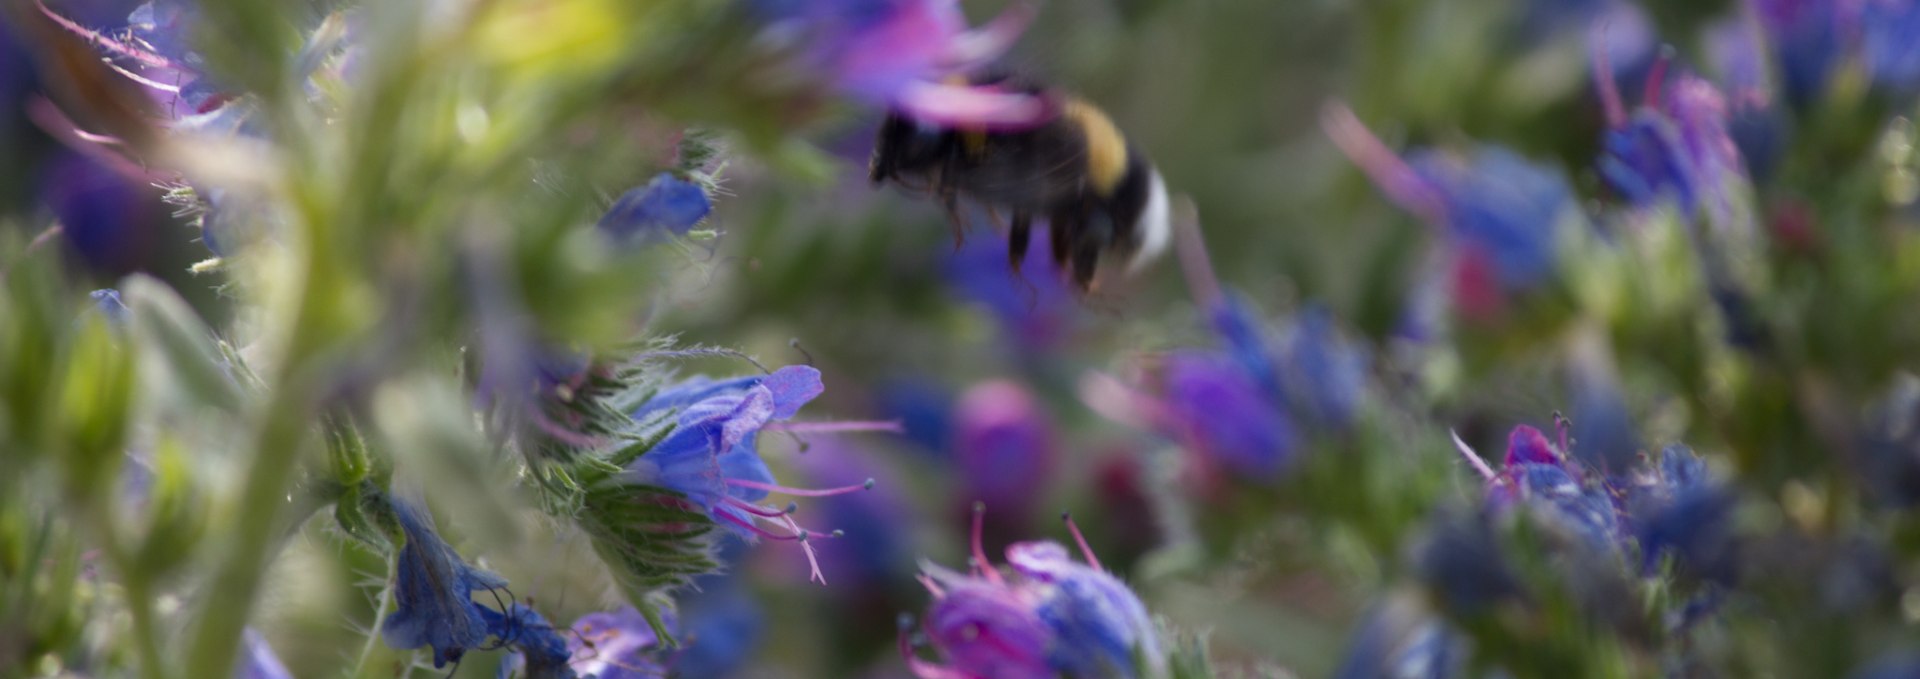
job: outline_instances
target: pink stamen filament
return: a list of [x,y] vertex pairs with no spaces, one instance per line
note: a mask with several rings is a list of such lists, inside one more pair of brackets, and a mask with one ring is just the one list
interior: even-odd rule
[[1322,128],[1331,140],[1397,204],[1425,220],[1438,224],[1445,219],[1444,204],[1439,195],[1401,158],[1372,133],[1349,107],[1337,101],[1323,106],[1321,117]]
[[63,28],[95,43],[110,51],[133,59],[150,66],[179,70],[187,70],[163,56],[106,36],[96,31],[87,28],[53,11],[40,0],[34,1],[41,13]]
[[1004,580],[987,558],[984,550],[982,537],[985,508],[984,502],[975,501],[974,506],[970,540],[971,552],[975,565],[989,582],[998,585],[1004,584]]
[[1643,96],[1643,106],[1652,109],[1659,108],[1665,77],[1671,58],[1670,48],[1664,48],[1653,65],[1645,85]]
[[1616,84],[1605,38],[1608,27],[1604,22],[1596,27],[1590,41],[1591,57],[1594,65],[1593,72],[1594,84],[1602,105],[1606,121],[1610,129],[1622,127],[1626,122],[1626,114],[1624,105]]
[[945,594],[944,588],[940,586],[936,580],[924,573],[920,573],[915,576],[917,581],[921,583],[936,599],[944,598]]
[[904,431],[903,422],[896,420],[884,421],[842,421],[820,422],[786,422],[772,423],[761,427],[765,431],[782,431],[802,433],[867,432],[888,432],[899,433]]
[[1554,415],[1554,421],[1560,446],[1560,454],[1567,455],[1571,453],[1570,440],[1570,434],[1571,422],[1557,411]]
[[550,436],[567,444],[584,448],[596,447],[603,442],[599,439],[592,436],[570,430],[548,418],[538,407],[529,406],[526,411],[537,427]]
[[164,83],[151,79],[115,64],[108,62],[108,67],[126,77],[140,84],[153,89],[174,94],[180,93],[181,87]]
[[724,499],[729,505],[755,515],[768,518],[778,518],[788,515],[794,508],[790,508],[784,511],[778,510],[749,502],[729,496]]
[[829,489],[800,489],[741,479],[728,478],[724,480],[727,485],[801,497],[826,497],[840,495],[865,490],[869,490],[876,484],[872,478],[861,484]]
[[1459,436],[1457,432],[1450,430],[1450,435],[1457,450],[1476,470],[1485,480],[1490,482],[1496,479],[1497,475]]
[[1063,513],[1062,518],[1077,544],[1088,564],[1096,570],[1103,570],[1099,561],[1091,549],[1082,532],[1069,514]]
[[810,569],[810,580],[825,585],[826,581],[817,561],[817,555],[810,543],[811,533],[798,525],[790,516],[784,515],[778,517],[792,534],[783,535],[758,526],[755,522],[744,519],[727,512],[715,512],[715,515],[728,522],[746,529],[759,536],[770,540],[791,541],[799,542],[808,560]]

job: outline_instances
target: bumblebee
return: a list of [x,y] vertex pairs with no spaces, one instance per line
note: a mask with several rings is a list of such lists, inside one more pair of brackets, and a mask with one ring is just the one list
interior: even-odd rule
[[1168,194],[1162,178],[1145,156],[1129,143],[1105,112],[1081,99],[1031,84],[1013,85],[1007,77],[974,82],[1027,93],[1047,103],[1050,114],[1037,126],[1005,130],[949,126],[914,118],[899,110],[891,111],[879,128],[868,174],[876,188],[890,182],[910,190],[930,194],[944,206],[960,238],[959,200],[967,199],[986,207],[997,216],[1002,209],[1010,214],[1008,255],[1016,273],[1029,248],[1035,217],[1046,219],[1053,259],[1083,293],[1092,289],[1099,260],[1109,256],[1128,260],[1131,271],[1167,247],[1172,227]]

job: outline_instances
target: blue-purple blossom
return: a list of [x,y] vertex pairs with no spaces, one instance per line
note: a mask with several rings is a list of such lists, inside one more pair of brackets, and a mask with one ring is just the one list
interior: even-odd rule
[[1302,309],[1279,339],[1278,348],[1282,366],[1282,391],[1291,412],[1298,414],[1302,422],[1338,431],[1351,427],[1358,415],[1364,399],[1367,376],[1367,355],[1363,349],[1340,335],[1330,312],[1322,305],[1314,304]]
[[431,646],[435,667],[459,660],[466,651],[480,646],[490,634],[486,615],[494,612],[472,601],[473,592],[505,588],[507,580],[469,565],[434,532],[430,517],[410,503],[396,500],[390,504],[405,537],[395,562],[395,577],[392,590],[396,608],[381,624],[382,639],[391,647],[402,650]]
[[979,68],[1006,50],[1024,29],[1033,14],[1031,6],[1018,4],[982,29],[970,29],[958,3],[951,0],[749,0],[754,11],[767,22],[769,33],[798,38],[801,64],[856,98],[912,111],[917,118],[953,123],[1020,126],[1042,121],[1053,113],[1051,106],[1035,97],[983,87],[956,86],[945,82],[946,77]]
[[1334,679],[1446,679],[1460,676],[1467,659],[1467,646],[1464,638],[1441,621],[1419,611],[1409,610],[1390,601],[1377,606],[1365,617],[1340,666],[1332,675]]
[[1287,462],[1294,444],[1294,426],[1277,401],[1237,362],[1215,353],[1183,352],[1167,357],[1163,378],[1163,405],[1178,438],[1188,443],[1196,452],[1233,474],[1260,480],[1271,479]]
[[480,607],[480,611],[487,622],[490,634],[498,639],[499,644],[511,648],[517,655],[525,671],[524,679],[578,679],[571,663],[570,639],[558,632],[535,610],[523,604],[513,602],[505,613],[497,612],[490,608]]
[[[1610,493],[1603,483],[1591,480],[1585,469],[1553,447],[1539,430],[1522,424],[1512,431],[1502,467],[1496,474],[1488,470],[1486,497],[1488,506],[1500,514],[1521,508],[1554,529],[1565,531],[1601,553],[1617,553],[1623,536],[1617,511]],[[1464,449],[1462,455],[1474,455]]]
[[1732,185],[1744,179],[1745,165],[1738,146],[1729,130],[1729,109],[1724,96],[1708,80],[1686,73],[1665,82],[1665,60],[1654,67],[1646,87],[1648,100],[1629,115],[1625,109],[1608,57],[1596,49],[1594,60],[1595,77],[1609,125],[1598,164],[1601,177],[1633,206],[1650,206],[1669,199],[1688,213],[1704,209],[1722,224],[1733,218]]
[[1901,94],[1912,94],[1920,90],[1920,34],[1920,3],[1913,0],[1865,0],[1860,23],[1863,57],[1869,76],[1876,86]]
[[966,503],[982,501],[996,507],[1004,507],[1015,516],[1025,516],[1048,487],[1059,451],[1052,426],[1043,405],[1019,383],[1007,380],[990,380],[973,386],[960,397],[954,416],[954,459],[961,476],[960,490]]
[[1830,78],[1845,58],[1846,35],[1851,32],[1855,18],[1844,3],[1827,0],[1752,0],[1751,4],[1778,60],[1785,95],[1790,101],[1803,105],[1816,99],[1825,92]]
[[[571,659],[572,670],[582,676],[600,679],[654,679],[667,675],[655,656],[661,644],[642,613],[629,606],[615,611],[591,613],[578,618],[572,626],[573,634],[565,635],[566,648]],[[667,620],[670,629],[675,624],[670,613]]]
[[1065,547],[1049,541],[1016,543],[1006,551],[1013,573],[1005,576],[989,563],[980,547],[981,507],[976,507],[973,532],[974,572],[966,575],[929,565],[922,580],[936,598],[923,625],[928,639],[944,658],[944,664],[924,661],[902,646],[913,672],[924,679],[948,679],[954,677],[1031,677],[1084,676],[1137,677],[1143,664],[1150,676],[1164,665],[1164,650],[1143,604],[1124,584],[1099,567],[1076,527],[1069,523],[1088,563],[1073,563]]
[[683,236],[711,212],[712,204],[705,190],[698,184],[669,173],[661,173],[644,186],[632,189],[620,196],[598,222],[597,227],[618,239],[632,241],[645,241],[667,235]]
[[1732,531],[1733,495],[1713,480],[1703,461],[1687,447],[1676,445],[1663,450],[1659,462],[1632,485],[1628,505],[1646,572],[1652,572],[1663,557],[1673,556],[1680,572],[1708,581],[1732,584],[1738,565]]
[[[718,381],[698,377],[659,392],[633,413],[635,419],[644,422],[657,413],[677,408],[672,432],[626,467],[625,478],[635,483],[661,487],[676,492],[742,537],[799,541],[811,562],[815,553],[808,541],[811,535],[785,511],[759,504],[772,492],[801,496],[819,496],[850,492],[870,487],[871,483],[828,490],[801,490],[778,485],[756,449],[757,434],[770,423],[791,419],[803,405],[823,392],[819,371],[809,366],[787,366],[767,375]],[[763,520],[785,529],[785,533],[774,532],[757,525]],[[816,562],[811,577],[824,582]]]
[[676,676],[722,678],[734,675],[751,661],[765,636],[767,616],[739,573],[698,579],[699,591],[681,595],[679,605],[682,613],[684,646],[673,658],[672,665]]
[[150,216],[156,202],[144,182],[80,154],[63,153],[44,174],[38,193],[62,225],[61,235],[83,262],[93,269],[118,274],[139,269],[154,254],[158,226]]
[[1055,347],[1067,338],[1079,313],[1079,305],[1061,277],[1055,274],[1047,245],[1030,248],[1017,272],[1006,257],[1006,241],[1002,237],[972,238],[948,257],[943,268],[945,280],[956,295],[990,312],[1014,347],[1023,350],[1042,350]]

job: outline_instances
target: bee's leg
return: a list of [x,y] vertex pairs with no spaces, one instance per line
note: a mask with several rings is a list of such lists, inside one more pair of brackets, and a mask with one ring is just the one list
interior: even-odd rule
[[957,251],[965,243],[965,228],[959,208],[957,195],[950,190],[943,192],[940,202],[950,221],[954,238],[954,247]]
[[1023,211],[1017,210],[1012,213],[1012,220],[1008,235],[1008,250],[1009,262],[1015,275],[1018,276],[1027,253],[1031,244],[1031,215]]
[[1049,229],[1051,254],[1056,269],[1066,270],[1074,237],[1081,227],[1081,221],[1083,217],[1077,209],[1072,207],[1065,207],[1056,210],[1049,219]]
[[1084,292],[1090,292],[1093,287],[1096,270],[1101,256],[1113,241],[1113,219],[1096,206],[1088,205],[1086,214],[1081,221],[1073,242],[1072,261],[1072,276],[1077,288]]

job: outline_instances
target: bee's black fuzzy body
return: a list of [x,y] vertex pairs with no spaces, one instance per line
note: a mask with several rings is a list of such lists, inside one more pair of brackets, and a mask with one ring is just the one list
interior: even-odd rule
[[881,125],[870,167],[870,178],[877,186],[890,181],[908,189],[928,192],[942,202],[959,229],[958,202],[962,197],[1010,214],[1009,255],[1016,270],[1028,250],[1034,218],[1047,219],[1054,258],[1082,291],[1090,288],[1101,256],[1111,254],[1133,259],[1136,264],[1164,247],[1170,228],[1166,190],[1156,170],[1122,135],[1102,111],[1076,98],[1023,87],[1035,96],[1051,97],[1059,112],[1037,126],[1016,130],[967,129],[932,124],[894,111]]

